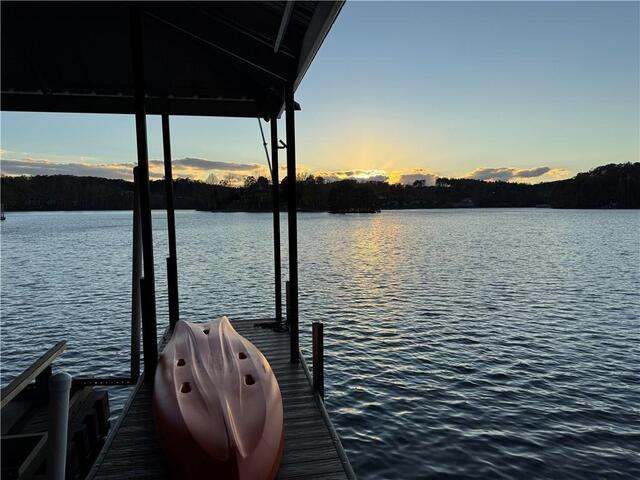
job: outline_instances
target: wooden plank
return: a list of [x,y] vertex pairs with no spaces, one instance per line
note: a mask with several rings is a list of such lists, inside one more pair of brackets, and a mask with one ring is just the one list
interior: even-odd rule
[[307,418],[318,419],[324,421],[321,415],[317,411],[310,408],[297,408],[294,410],[285,411],[285,415],[284,418],[285,422],[297,419],[303,418]]
[[331,443],[325,443],[315,448],[293,450],[289,450],[282,460],[281,465],[295,464],[316,460],[323,460],[334,459],[339,462],[339,458],[337,455],[334,445]]
[[307,462],[300,462],[293,464],[284,464],[280,467],[278,478],[289,478],[302,477],[306,478],[310,474],[343,473],[344,476],[344,469],[337,457],[330,459],[317,459]]
[[343,480],[346,478],[343,471],[338,471],[338,472],[314,474],[313,473],[293,476],[286,474],[279,473],[277,477],[278,480],[300,479],[309,480]]
[[290,455],[300,451],[311,450],[311,455],[317,449],[327,447],[329,447],[335,451],[335,447],[332,440],[328,437],[324,436],[318,436],[316,437],[300,438],[295,438],[295,440],[286,444],[286,455],[284,455],[283,460],[288,459]]
[[4,388],[0,392],[0,410],[17,395],[54,361],[56,357],[60,355],[65,350],[66,341],[61,341],[51,348]]
[[138,381],[126,403],[121,414],[116,421],[115,425],[111,430],[106,438],[105,443],[95,462],[87,476],[87,479],[91,479],[95,477],[99,469],[103,462],[108,464],[111,460],[106,458],[113,442],[120,433],[122,425],[126,419],[130,418],[129,412],[138,397],[138,393],[144,388],[144,372],[138,379]]

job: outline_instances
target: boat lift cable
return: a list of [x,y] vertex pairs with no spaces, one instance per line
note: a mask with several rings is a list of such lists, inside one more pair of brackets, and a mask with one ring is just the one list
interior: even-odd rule
[[[277,321],[273,322],[259,322],[254,324],[254,327],[264,328],[273,330],[275,332],[279,332],[281,333],[288,332],[288,327],[287,325]],[[257,119],[258,121],[266,157],[272,181],[273,181],[273,172],[268,151],[267,144],[264,133],[261,121],[259,117]],[[283,147],[278,146],[279,149]]]
[[266,158],[270,173],[272,180],[273,178],[273,173],[269,155],[266,141],[261,121],[259,117],[257,119],[258,122],[265,152]]

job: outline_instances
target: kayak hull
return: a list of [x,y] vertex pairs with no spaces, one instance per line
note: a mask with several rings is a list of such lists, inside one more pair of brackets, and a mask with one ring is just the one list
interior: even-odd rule
[[256,347],[235,331],[227,318],[223,317],[203,324],[179,321],[169,342],[160,357],[154,381],[153,410],[157,433],[175,477],[179,479],[233,479],[270,480],[276,477],[282,455],[284,439],[282,399],[278,383],[266,359]]

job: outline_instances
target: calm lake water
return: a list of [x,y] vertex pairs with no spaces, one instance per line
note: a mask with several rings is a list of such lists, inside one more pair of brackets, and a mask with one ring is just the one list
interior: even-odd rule
[[[312,320],[325,321],[327,405],[357,474],[363,479],[404,478],[640,478],[640,212],[634,211],[474,210],[387,211],[376,215],[299,214],[301,343],[308,353]],[[105,376],[128,373],[130,326],[131,212],[47,213],[10,213],[1,227],[1,336],[3,385],[57,340],[66,339],[69,347],[57,365],[73,374]],[[272,226],[269,214],[183,212],[177,212],[179,281],[182,318],[199,322],[224,314],[232,318],[257,318],[273,315]],[[166,216],[158,211],[154,219],[159,324],[166,325]],[[116,389],[112,407],[117,411],[126,392]],[[286,234],[283,241],[286,277]]]

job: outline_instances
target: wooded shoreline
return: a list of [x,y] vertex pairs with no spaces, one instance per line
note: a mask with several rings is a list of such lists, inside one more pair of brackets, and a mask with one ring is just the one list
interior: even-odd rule
[[[434,186],[426,186],[419,181],[411,185],[389,184],[385,182],[359,182],[352,180],[325,182],[323,178],[311,176],[299,179],[297,186],[297,199],[298,211],[328,211],[333,213],[364,212],[398,209],[548,207],[553,208],[640,208],[640,162],[601,166],[571,179],[530,185],[508,182],[439,178]],[[133,182],[103,178],[56,175],[52,176],[25,176],[17,177],[1,176],[1,196],[5,211],[110,210],[131,210],[133,202]],[[272,194],[270,182],[264,176],[257,179],[248,177],[243,186],[214,185],[188,179],[174,180],[175,208],[225,212],[270,212],[272,207]],[[152,209],[165,209],[164,179],[150,182]],[[281,182],[280,197],[281,210],[286,211],[287,177]]]

